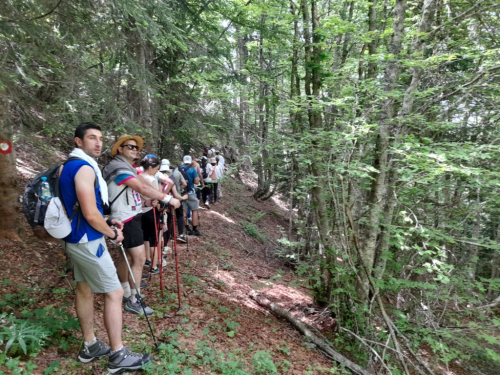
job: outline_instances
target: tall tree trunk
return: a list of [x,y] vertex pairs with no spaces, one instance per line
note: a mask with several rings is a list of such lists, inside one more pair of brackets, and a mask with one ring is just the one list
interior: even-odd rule
[[[387,171],[389,139],[391,127],[393,126],[394,106],[393,98],[389,96],[383,103],[384,111],[381,116],[375,150],[375,157],[373,165],[376,171],[372,176],[373,177],[370,191],[369,202],[370,209],[368,215],[367,228],[364,240],[360,250],[361,256],[360,260],[364,265],[369,274],[371,274],[374,264],[376,254],[377,240],[380,230],[380,221],[386,201],[384,194],[386,191],[386,175]],[[402,47],[406,6],[406,0],[396,0],[393,27],[393,32],[390,43],[388,47],[388,51],[394,58],[388,62],[385,73],[384,82],[384,91],[389,93],[395,89],[400,73],[400,63],[398,57]],[[356,286],[358,300],[362,302],[368,302],[369,296],[369,276],[363,272],[359,272],[359,281]]]
[[17,220],[14,220],[18,214],[18,199],[19,195],[16,168],[16,155],[13,148],[12,141],[12,124],[10,120],[9,109],[9,104],[6,93],[4,88],[0,88],[0,140],[2,151],[0,154],[0,176],[3,176],[0,180],[0,239],[10,239],[21,240],[17,228]]
[[[311,1],[311,12],[309,12],[308,1],[302,0],[302,6],[304,30],[305,70],[305,90],[308,102],[308,116],[311,133],[318,137],[323,127],[322,113],[315,101],[320,97],[322,71],[320,58],[322,51],[319,29],[319,17],[316,0]],[[315,290],[315,298],[317,303],[328,303],[331,297],[333,271],[335,267],[335,260],[330,229],[330,221],[327,212],[327,207],[324,197],[324,188],[326,181],[324,170],[321,166],[320,157],[316,155],[310,169],[310,173],[316,181],[310,191],[319,235],[319,246],[323,253],[320,264],[321,283]],[[322,152],[319,148],[319,140],[313,137],[311,147],[318,152]]]

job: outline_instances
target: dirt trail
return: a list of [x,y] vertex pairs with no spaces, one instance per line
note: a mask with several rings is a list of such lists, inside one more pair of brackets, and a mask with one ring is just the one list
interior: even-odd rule
[[[261,371],[253,356],[260,351],[267,351],[280,374],[311,374],[336,373],[332,362],[306,344],[304,339],[287,323],[279,320],[257,305],[247,294],[254,289],[302,318],[313,319],[319,315],[306,315],[318,312],[313,308],[309,290],[301,286],[303,282],[290,272],[273,254],[281,228],[287,228],[287,213],[279,201],[257,202],[252,199],[250,187],[228,176],[223,183],[223,197],[220,203],[200,211],[202,237],[189,237],[189,245],[177,243],[181,278],[182,311],[178,312],[174,260],[169,258],[163,276],[165,299],[161,299],[159,275],[154,275],[143,290],[147,302],[156,312],[151,318],[156,336],[164,343],[175,342],[177,349],[198,361],[169,356],[170,365],[177,360],[177,372],[189,374],[230,373],[210,363],[214,356],[223,354],[227,364],[232,357],[248,374]],[[28,290],[28,310],[46,306],[63,307],[74,316],[72,281],[62,276],[64,267],[63,250],[61,244],[44,242],[34,237],[20,210],[17,220],[23,229],[21,233],[24,243],[0,240],[0,266],[3,284],[0,298]],[[83,366],[75,361],[81,334],[76,330],[62,333],[69,344],[62,348],[55,345],[46,347],[31,361],[38,366],[32,374],[105,374],[106,360]],[[152,348],[152,341],[145,319],[124,312],[124,340],[135,349]],[[43,168],[34,157],[32,146],[18,145],[20,190],[32,172]],[[95,318],[98,337],[107,342],[102,320],[103,296],[95,296]],[[168,370],[165,363],[166,354],[159,354],[157,365],[165,371],[160,373],[177,373],[174,369]],[[200,343],[207,342],[206,354],[200,353]],[[110,252],[116,256],[118,248],[109,243]],[[19,307],[13,306],[10,311],[16,315],[20,314]],[[252,228],[256,229],[263,242],[254,237]],[[31,359],[21,357],[21,363]],[[53,372],[46,371],[52,365]]]

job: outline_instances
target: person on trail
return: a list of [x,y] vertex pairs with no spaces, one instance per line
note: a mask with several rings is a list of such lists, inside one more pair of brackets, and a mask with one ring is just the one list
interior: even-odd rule
[[191,156],[192,161],[191,166],[195,169],[199,179],[199,184],[195,185],[196,196],[199,201],[202,197],[202,191],[205,186],[204,179],[203,181],[202,174],[202,170],[200,165],[193,156],[192,158]]
[[222,170],[224,170],[225,164],[225,158],[219,153],[221,152],[217,150],[215,153],[216,155],[215,157],[219,166],[220,166]]
[[183,156],[183,165],[178,168],[181,173],[187,181],[187,185],[188,199],[185,201],[183,201],[184,211],[187,211],[188,206],[192,212],[192,229],[191,231],[187,225],[187,235],[201,236],[202,234],[198,231],[197,227],[199,223],[198,211],[199,209],[199,201],[196,195],[195,187],[200,184],[200,179],[192,159],[189,155]]
[[[158,259],[159,249],[157,248],[158,236],[158,232],[160,225],[160,221],[162,213],[157,206],[161,205],[158,200],[142,197],[142,217],[141,217],[146,260],[144,267],[148,269],[151,265],[151,256],[153,258],[152,263],[154,266],[151,270],[152,274],[159,274]],[[141,161],[140,164],[144,171],[142,177],[155,189],[159,191],[160,190],[158,181],[155,176],[159,169],[160,163],[156,156],[149,154],[144,157]]]
[[208,147],[210,146],[205,146],[203,149],[203,157],[204,155],[207,159],[208,157],[208,153],[210,148]]
[[203,199],[207,208],[210,208],[210,202],[216,204],[217,200],[217,186],[218,184],[216,172],[216,163],[215,158],[211,158],[205,168],[204,173],[207,177],[205,179],[205,183],[208,188],[204,189],[204,195]]
[[[215,174],[216,172],[217,184],[217,193],[216,197],[219,202],[222,197],[222,183],[224,171],[224,159],[220,154],[219,157],[215,157],[216,165]],[[220,162],[221,158],[222,160],[222,165]],[[213,162],[210,163],[213,165]]]
[[[74,265],[74,276],[77,283],[76,292],[76,313],[79,320],[85,345],[78,355],[78,361],[87,363],[101,357],[108,357],[109,373],[116,373],[125,370],[140,370],[142,365],[154,359],[148,354],[133,353],[122,344],[122,314],[121,307],[123,291],[118,278],[116,269],[107,248],[104,236],[119,243],[124,239],[122,231],[124,224],[117,218],[105,220],[103,213],[103,204],[108,204],[108,190],[95,158],[100,157],[103,141],[101,128],[95,124],[87,122],[76,127],[74,140],[76,147],[69,156],[79,158],[65,163],[60,176],[60,187],[63,203],[68,214],[71,215],[75,209],[80,210],[72,222],[72,232],[63,239],[66,250]],[[108,335],[110,346],[103,344],[94,334],[94,313],[93,296],[94,292],[104,294],[104,324]]]
[[[163,159],[160,167],[160,171],[174,181],[174,188],[172,188],[172,195],[181,201],[184,201],[188,199],[188,194],[181,195],[183,190],[187,187],[187,182],[182,175],[177,169],[172,170],[170,166],[170,161],[167,159]],[[187,240],[184,234],[184,225],[183,204],[179,208],[175,209],[175,211],[177,222],[177,233],[179,233],[177,240],[186,244]],[[167,244],[170,237],[171,231],[170,230],[170,225],[165,233],[165,244]]]
[[[155,206],[157,200],[178,208],[180,201],[154,188],[144,179],[142,174],[138,176],[133,164],[143,146],[143,140],[140,136],[121,135],[112,147],[111,154],[114,158],[103,168],[103,176],[108,185],[110,200],[114,202],[111,206],[111,218],[121,220],[124,224],[123,232],[124,236],[123,245],[126,250],[135,280],[141,280],[143,267],[146,259],[142,226],[142,209],[141,194],[155,201],[149,202]],[[124,290],[125,311],[137,314],[144,312],[140,303],[135,296],[140,290],[131,289],[132,281],[123,254],[119,253],[117,269],[119,279]],[[148,316],[153,313],[152,309],[146,306],[145,312]]]
[[210,145],[210,147],[208,151],[208,156],[209,158],[214,157],[215,157],[215,150],[213,145]]

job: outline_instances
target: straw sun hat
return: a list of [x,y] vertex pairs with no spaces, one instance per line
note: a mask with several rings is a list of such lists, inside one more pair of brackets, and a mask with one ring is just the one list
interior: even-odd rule
[[120,136],[114,144],[111,150],[111,154],[113,157],[117,155],[118,149],[125,141],[130,140],[134,140],[139,147],[139,151],[141,151],[143,147],[144,143],[143,139],[140,136],[136,135],[132,136],[127,134],[125,135]]

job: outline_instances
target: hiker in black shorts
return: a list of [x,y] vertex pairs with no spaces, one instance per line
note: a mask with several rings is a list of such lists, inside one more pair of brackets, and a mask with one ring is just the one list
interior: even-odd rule
[[[142,227],[142,206],[141,195],[150,198],[149,204],[156,206],[158,201],[169,203],[175,207],[181,205],[178,200],[154,188],[141,177],[133,166],[134,161],[138,156],[143,144],[142,138],[138,136],[123,135],[115,143],[112,148],[111,153],[114,158],[103,170],[103,175],[108,185],[110,201],[115,201],[111,206],[111,218],[116,218],[124,222],[124,238],[123,245],[126,250],[135,280],[142,280],[142,270],[146,260]],[[125,260],[121,253],[117,265],[119,279],[124,290],[125,304],[125,310],[138,315],[143,312],[141,304],[137,301],[136,296],[141,291],[130,288],[131,280]],[[146,307],[144,312],[148,315],[153,313],[152,308]]]

